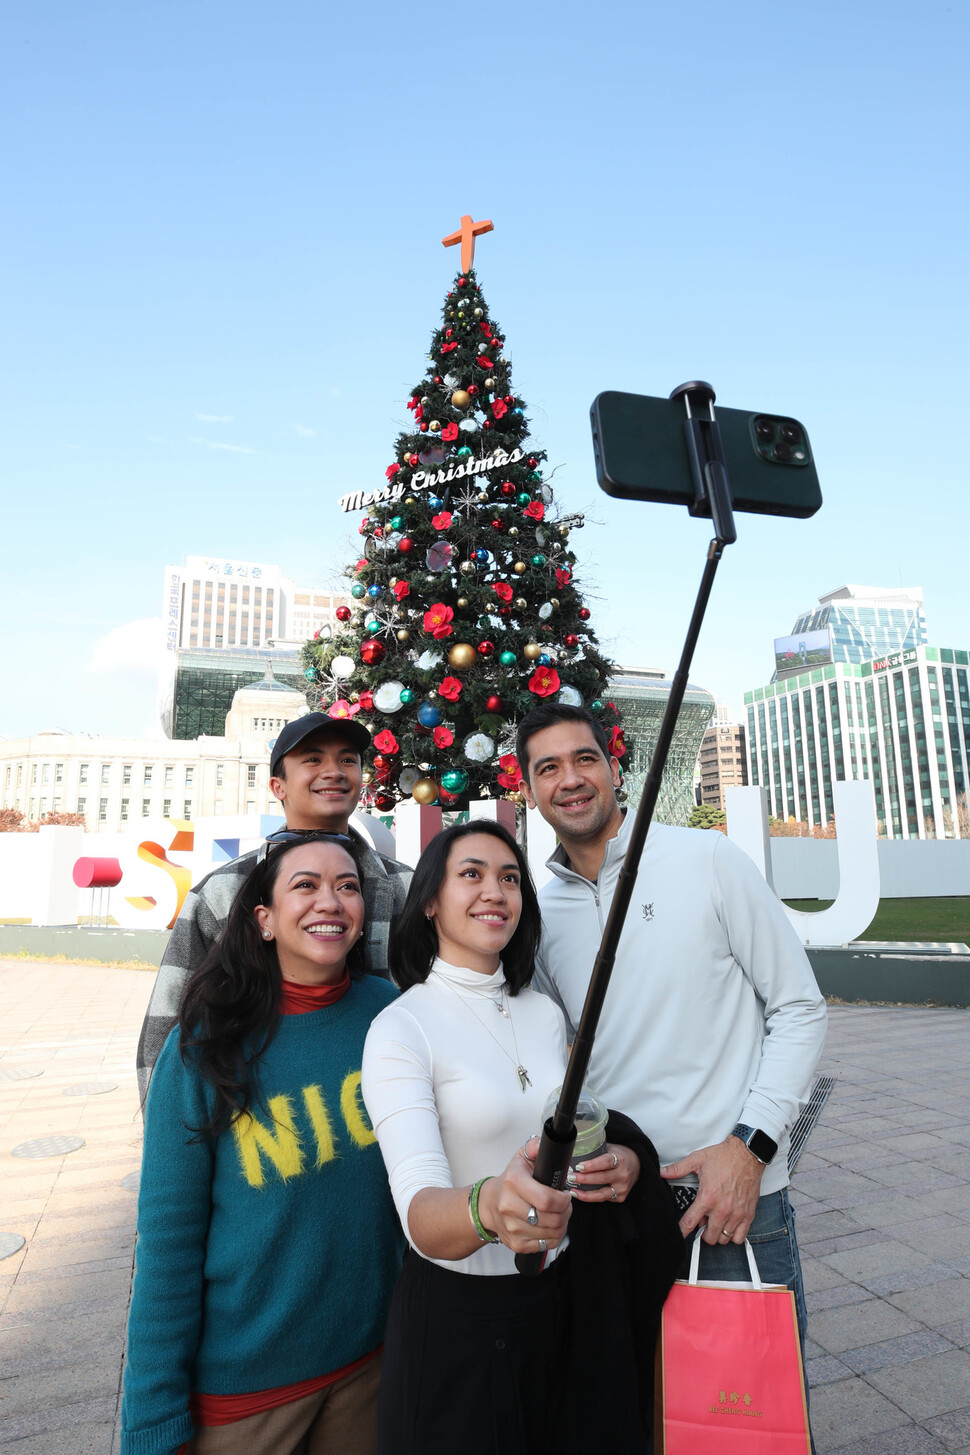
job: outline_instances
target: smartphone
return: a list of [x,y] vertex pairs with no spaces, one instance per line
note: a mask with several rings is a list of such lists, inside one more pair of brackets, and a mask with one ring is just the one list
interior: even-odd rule
[[[617,498],[694,505],[695,494],[684,430],[686,411],[683,399],[665,399],[608,390],[596,396],[590,411],[597,479],[603,491]],[[715,407],[735,510],[807,519],[821,507],[822,496],[806,427],[793,417]]]

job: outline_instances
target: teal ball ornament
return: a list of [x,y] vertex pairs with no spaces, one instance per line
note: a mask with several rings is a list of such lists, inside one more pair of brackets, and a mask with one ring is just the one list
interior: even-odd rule
[[520,506],[525,507],[529,505],[532,498],[530,493],[526,491],[522,491],[517,496],[517,502]]
[[459,795],[467,788],[469,779],[467,773],[461,769],[451,769],[442,774],[440,781],[442,788],[452,794]]
[[546,563],[546,557],[541,553],[537,553],[531,557],[531,564],[536,568],[542,568]]
[[511,667],[515,665],[517,660],[516,655],[513,651],[505,651],[500,654],[499,660],[502,665],[506,667]]
[[370,618],[365,625],[365,629],[372,635],[378,634],[382,629],[382,625],[380,621],[375,618]]
[[464,459],[469,457],[473,454],[471,448],[467,446],[462,446],[457,451],[457,456]]
[[317,675],[316,669],[312,667],[308,667],[305,671],[304,675],[307,680],[314,680]]
[[593,712],[599,712],[603,710],[603,701],[596,699],[590,703],[590,710]]
[[404,517],[400,515],[395,515],[391,520],[390,524],[393,530],[399,530],[403,529],[405,522]]
[[416,694],[414,690],[410,688],[404,688],[400,694],[400,700],[402,704],[406,706],[411,704],[415,700]]
[[363,583],[355,582],[351,587],[351,593],[352,597],[359,600],[363,598],[366,593],[366,589]]

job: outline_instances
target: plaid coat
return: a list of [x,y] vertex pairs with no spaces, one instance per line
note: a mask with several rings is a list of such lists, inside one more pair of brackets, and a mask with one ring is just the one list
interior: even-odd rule
[[[177,1016],[184,987],[220,934],[239,889],[256,862],[258,850],[254,850],[213,870],[189,892],[174,926],[161,963],[141,1031],[136,1062],[140,1095],[144,1105],[152,1069]],[[391,926],[403,907],[413,870],[408,866],[377,853],[351,828],[357,847],[366,912],[365,959],[368,973],[390,980],[389,945]]]

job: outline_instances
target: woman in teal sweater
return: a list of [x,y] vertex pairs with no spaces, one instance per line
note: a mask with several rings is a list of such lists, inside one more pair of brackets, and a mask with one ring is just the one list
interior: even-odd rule
[[360,1097],[362,1048],[369,1024],[397,993],[389,983],[360,973],[364,907],[350,838],[311,833],[264,853],[236,899],[222,937],[187,987],[178,1020],[155,1067],[148,1098],[139,1203],[136,1271],[130,1315],[122,1417],[121,1455],[326,1455],[370,1455],[376,1447],[375,1403],[385,1316],[402,1249],[381,1155]]

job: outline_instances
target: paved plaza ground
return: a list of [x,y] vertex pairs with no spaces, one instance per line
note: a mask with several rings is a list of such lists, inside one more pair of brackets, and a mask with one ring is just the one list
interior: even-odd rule
[[[833,1007],[823,1071],[836,1083],[797,1169],[794,1196],[808,1297],[813,1421],[819,1455],[938,1455],[970,1449],[970,1010]],[[18,1455],[111,1455],[116,1449],[121,1360],[133,1254],[136,1198],[130,1184],[139,1164],[141,1123],[134,1072],[135,1045],[154,977],[151,972],[0,960],[0,1232],[23,1236],[26,1246],[0,1263],[0,1447]],[[24,1141],[65,1135],[84,1138],[79,1151],[36,1160],[11,1155]],[[92,1083],[116,1087],[100,1094],[65,1094]]]

